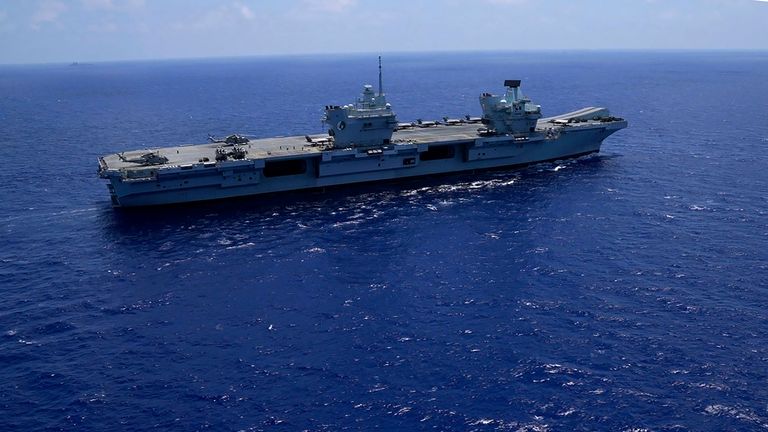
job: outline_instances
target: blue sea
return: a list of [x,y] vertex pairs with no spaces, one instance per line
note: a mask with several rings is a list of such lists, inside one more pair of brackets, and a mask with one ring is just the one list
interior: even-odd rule
[[122,212],[111,208],[106,185],[96,175],[98,156],[127,150],[204,142],[208,135],[247,134],[260,137],[324,132],[320,119],[323,105],[351,103],[364,83],[377,84],[376,55],[281,57],[0,67],[0,431],[365,431],[743,431],[768,429],[768,52],[561,52],[553,51],[384,55],[384,89],[401,121],[480,114],[478,94],[503,91],[503,79],[522,78],[524,90],[549,116],[587,106],[606,106],[631,125],[608,139],[597,156],[531,166],[518,171],[493,171],[166,208]]

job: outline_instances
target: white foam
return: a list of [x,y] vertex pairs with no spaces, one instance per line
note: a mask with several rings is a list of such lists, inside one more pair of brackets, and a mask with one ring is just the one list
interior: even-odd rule
[[238,249],[246,248],[250,247],[255,246],[255,243],[251,242],[247,242],[249,243],[239,244],[241,245],[230,246],[226,248],[227,250]]

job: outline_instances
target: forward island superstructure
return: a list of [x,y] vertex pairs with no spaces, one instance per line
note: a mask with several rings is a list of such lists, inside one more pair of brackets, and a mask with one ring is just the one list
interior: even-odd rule
[[99,176],[107,180],[113,205],[120,207],[148,206],[230,198],[287,191],[473,170],[522,166],[545,161],[577,157],[599,151],[604,139],[628,125],[625,120],[611,116],[607,109],[590,107],[550,118],[542,118],[541,107],[522,94],[520,80],[505,80],[506,92],[502,95],[483,94],[479,97],[483,116],[408,123],[399,123],[383,91],[379,58],[379,88],[377,93],[367,84],[354,104],[325,106],[323,121],[329,129],[327,135],[249,139],[237,134],[206,144],[124,152],[99,158]]

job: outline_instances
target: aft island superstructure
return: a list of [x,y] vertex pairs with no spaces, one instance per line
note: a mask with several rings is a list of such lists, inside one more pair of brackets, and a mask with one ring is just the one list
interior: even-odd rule
[[483,94],[479,97],[483,116],[400,124],[383,91],[381,81],[381,64],[379,60],[379,90],[367,84],[358,99],[352,104],[326,106],[323,121],[328,127],[328,135],[249,139],[237,134],[206,144],[124,152],[99,158],[99,175],[107,180],[113,206],[128,207],[173,204],[247,196],[287,191],[472,170],[521,166],[544,161],[575,157],[598,152],[604,139],[628,125],[625,120],[611,116],[607,109],[591,107],[554,117],[542,118],[541,107],[522,94],[520,80],[505,80],[506,92],[502,95]]

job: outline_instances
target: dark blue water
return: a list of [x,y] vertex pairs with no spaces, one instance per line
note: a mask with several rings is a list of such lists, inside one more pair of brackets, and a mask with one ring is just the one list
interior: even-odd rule
[[320,133],[321,106],[350,102],[364,82],[376,82],[376,56],[322,57],[80,65],[4,66],[0,76],[0,430],[334,431],[339,430],[685,431],[766,430],[768,422],[768,53],[508,53],[385,56],[385,90],[401,120],[479,114],[478,94],[501,90],[504,78],[523,78],[524,89],[549,115],[590,105],[607,106],[631,125],[606,141],[600,156],[530,167],[521,171],[463,175],[311,193],[136,212],[113,211],[105,185],[96,176],[97,156],[124,150],[203,141],[208,134],[248,133],[259,136]]

